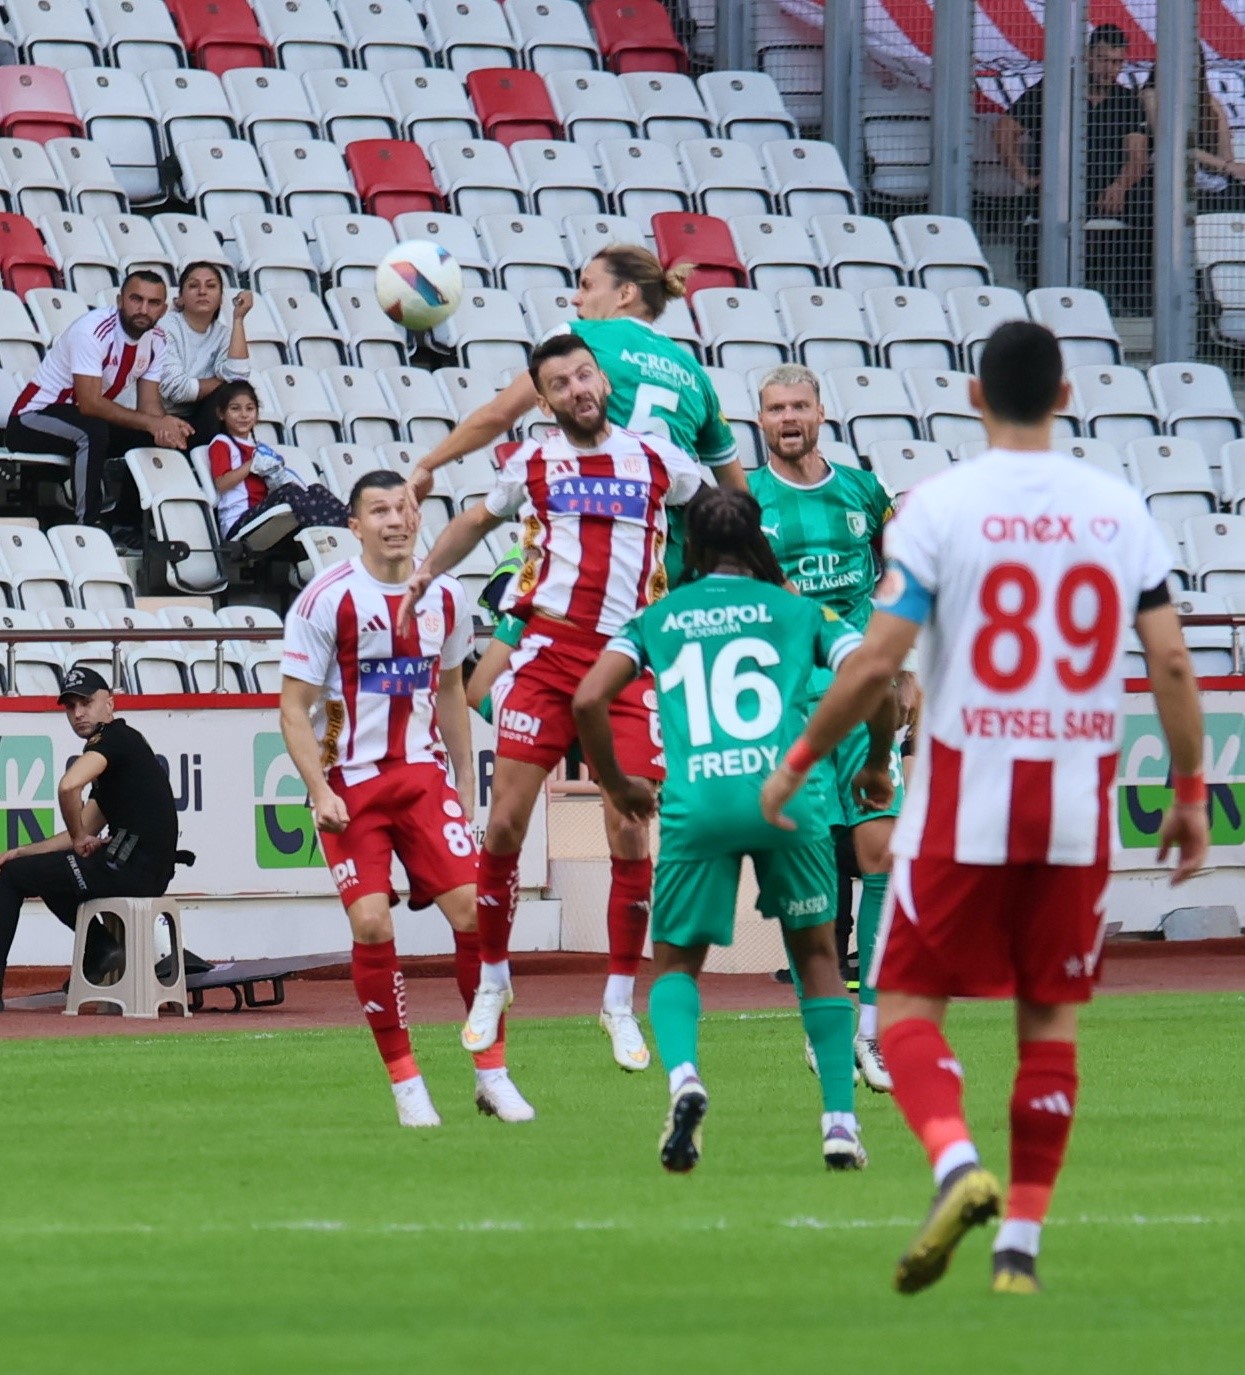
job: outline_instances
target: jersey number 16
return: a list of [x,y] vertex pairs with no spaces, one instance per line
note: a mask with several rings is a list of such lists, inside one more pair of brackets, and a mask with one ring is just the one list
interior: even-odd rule
[[[731,738],[748,741],[759,739],[775,731],[784,710],[778,685],[758,669],[740,669],[745,659],[764,668],[779,665],[779,651],[767,641],[745,637],[728,643],[717,654],[707,676],[702,644],[688,642],[658,680],[663,694],[682,685],[686,706],[690,744],[696,748],[712,743],[714,722]],[[746,720],[739,711],[739,700],[746,693],[756,694],[757,711]]]

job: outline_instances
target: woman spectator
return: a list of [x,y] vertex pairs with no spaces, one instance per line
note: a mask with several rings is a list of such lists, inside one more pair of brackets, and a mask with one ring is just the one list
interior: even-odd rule
[[224,384],[248,378],[251,370],[243,322],[254,301],[250,291],[240,291],[234,298],[231,324],[227,325],[220,319],[224,295],[224,280],[218,267],[205,261],[188,264],[179,277],[177,298],[162,324],[167,344],[160,392],[167,412],[191,421],[195,430],[190,446],[206,445],[216,430],[213,396]]
[[[1245,162],[1237,159],[1234,152],[1232,132],[1226,110],[1210,89],[1203,49],[1197,48],[1196,107],[1191,124],[1191,158],[1194,169],[1197,214],[1245,211]],[[1157,93],[1153,71],[1139,94],[1152,135],[1157,128]]]

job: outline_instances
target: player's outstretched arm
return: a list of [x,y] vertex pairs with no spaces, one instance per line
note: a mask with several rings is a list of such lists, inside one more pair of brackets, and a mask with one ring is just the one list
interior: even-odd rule
[[895,691],[885,694],[873,713],[867,720],[870,744],[865,764],[853,779],[853,787],[869,810],[886,811],[893,803],[895,790],[890,771],[891,757],[896,732],[900,723],[900,709]]
[[408,488],[417,504],[431,492],[433,472],[447,463],[489,446],[510,430],[537,402],[536,388],[527,372],[523,372],[493,399],[471,413],[438,444],[418,461],[409,478]]
[[477,546],[486,534],[500,526],[502,519],[489,511],[485,502],[480,501],[453,519],[439,535],[431,550],[408,582],[408,588],[399,606],[397,621],[399,630],[405,634],[415,605],[424,594],[435,578],[453,568]]
[[617,759],[609,716],[610,705],[636,674],[636,664],[627,654],[606,648],[577,690],[573,702],[573,711],[579,740],[588,761],[596,773],[600,785],[623,816],[630,820],[644,820],[656,811],[656,798],[650,785],[643,780],[629,778],[622,770]]
[[345,830],[350,819],[346,804],[329,786],[321,765],[319,746],[311,726],[310,714],[321,690],[312,684],[286,676],[282,680],[280,704],[280,724],[287,751],[307,789],[317,830],[338,834]]
[[1207,798],[1203,770],[1203,725],[1196,680],[1175,609],[1168,603],[1139,612],[1135,625],[1146,655],[1148,676],[1171,757],[1175,799],[1160,828],[1158,859],[1162,863],[1174,849],[1179,858],[1171,880],[1174,886],[1191,877],[1205,862],[1208,846]]
[[437,695],[437,718],[453,772],[456,790],[468,821],[475,817],[475,779],[470,720],[461,664],[453,669],[441,668]]

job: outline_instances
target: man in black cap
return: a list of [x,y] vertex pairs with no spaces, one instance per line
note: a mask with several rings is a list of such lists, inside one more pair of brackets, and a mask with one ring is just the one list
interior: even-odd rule
[[[167,890],[176,863],[178,827],[176,808],[168,777],[143,735],[116,716],[112,689],[98,672],[77,664],[66,673],[59,701],[75,734],[85,742],[82,753],[72,761],[58,785],[58,801],[66,829],[52,837],[0,854],[0,991],[23,900],[40,897],[61,922],[74,928],[78,906],[89,899],[113,896],[160,896]],[[87,975],[97,981],[121,963],[121,948],[98,921],[89,931],[84,963]],[[89,800],[82,795],[90,785]]]

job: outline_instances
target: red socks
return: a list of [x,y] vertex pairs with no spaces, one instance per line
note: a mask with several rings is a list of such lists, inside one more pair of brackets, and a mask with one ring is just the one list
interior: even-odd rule
[[608,902],[607,921],[609,953],[608,974],[635,977],[639,968],[650,915],[653,866],[651,859],[629,860],[614,857],[611,861],[611,885]]
[[962,1072],[956,1057],[937,1026],[926,1019],[909,1018],[891,1027],[881,1035],[881,1048],[893,1082],[893,1095],[910,1128],[922,1143],[932,1166],[936,1167],[940,1157],[949,1146],[972,1141],[964,1118]]
[[[453,934],[455,945],[455,973],[457,985],[466,1009],[470,1010],[480,978],[480,944],[478,932],[462,932],[455,930]],[[500,1019],[497,1039],[488,1050],[472,1054],[475,1067],[480,1070],[505,1067],[505,1016]]]
[[477,872],[477,917],[480,958],[491,965],[507,961],[510,934],[518,899],[518,872],[519,854],[495,855],[486,848],[481,848]]
[[1019,1045],[1019,1061],[1010,1108],[1011,1144],[1011,1175],[1005,1218],[1041,1223],[1045,1218],[1070,1135],[1078,1087],[1075,1043],[1060,1041],[1026,1041]]
[[392,1082],[396,1084],[416,1077],[419,1073],[412,1051],[407,1025],[404,978],[398,967],[395,946],[393,940],[378,944],[354,943],[352,949],[352,977],[356,993]]

